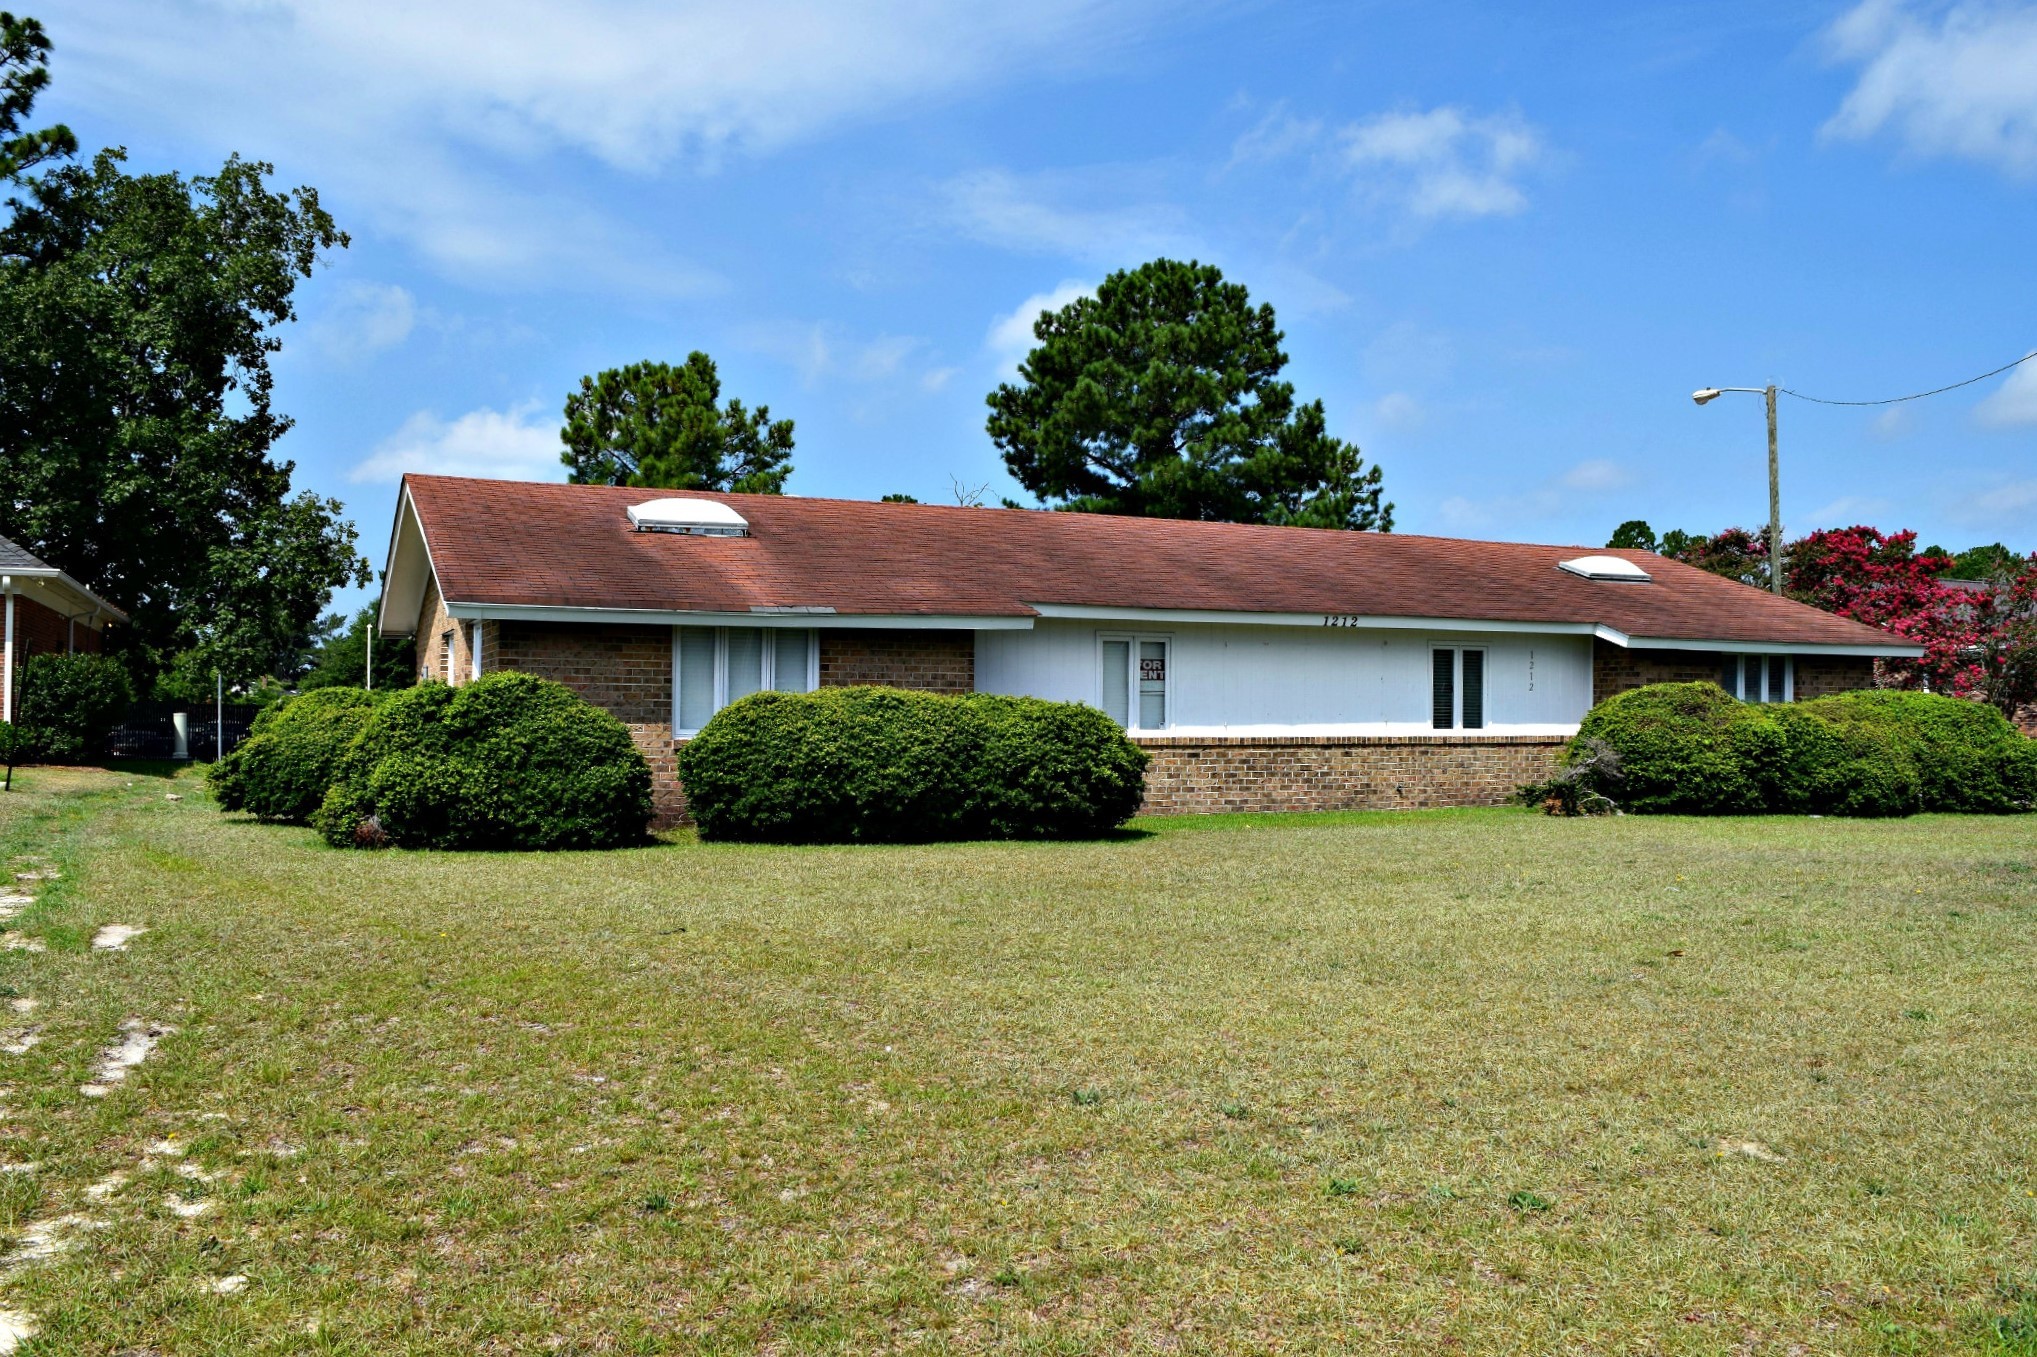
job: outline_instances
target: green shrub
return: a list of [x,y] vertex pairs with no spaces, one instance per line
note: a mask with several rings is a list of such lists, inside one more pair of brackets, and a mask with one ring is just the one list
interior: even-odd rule
[[1766,799],[1760,771],[1779,755],[1783,736],[1762,708],[1737,701],[1711,682],[1650,685],[1622,692],[1598,704],[1587,714],[1569,750],[1573,760],[1589,757],[1596,742],[1617,754],[1620,781],[1614,786],[1593,786],[1625,810],[1661,813],[1720,814],[1754,813],[1764,809]]
[[913,841],[1094,836],[1126,822],[1141,803],[1146,756],[1101,712],[1082,705],[984,694],[957,697],[861,686],[804,694],[758,693],[724,708],[680,751],[679,768],[691,813],[705,838],[782,842]]
[[386,693],[334,686],[286,698],[263,709],[256,717],[246,739],[208,772],[208,782],[221,809],[247,812],[267,822],[305,824],[319,807],[333,782],[342,752],[363,728]]
[[1868,817],[1904,816],[1923,808],[1923,785],[1915,750],[1886,724],[1832,719],[1808,705],[1780,704],[1761,709],[1782,734],[1780,754],[1763,768],[1750,771],[1762,780],[1766,789],[1765,808],[1773,812]]
[[22,664],[18,680],[16,724],[5,731],[15,762],[76,762],[100,754],[108,738],[132,704],[133,692],[126,671],[116,660],[95,653],[33,655]]
[[622,722],[551,680],[505,670],[456,688],[434,683],[392,693],[382,700],[339,758],[335,779],[311,823],[336,846],[378,844],[449,849],[535,849],[606,848],[641,842],[652,811],[650,771]]
[[1919,781],[1918,804],[1922,809],[1947,812],[2004,813],[2027,807],[2031,791],[2018,783],[2018,760],[2031,742],[1994,708],[1975,701],[1928,693],[1888,690],[1843,693],[1802,703],[1800,709],[1836,725],[1878,730],[1913,761]]
[[1826,814],[1848,816],[1895,816],[1924,811],[1999,813],[2030,810],[2037,801],[2037,742],[2022,735],[1994,709],[1965,699],[1897,691],[1857,691],[1794,704],[1742,705],[1711,684],[1661,684],[1619,693],[1591,710],[1571,746],[1567,769],[1554,781],[1521,790],[1541,802],[1572,783],[1611,798],[1625,810],[1646,812]]

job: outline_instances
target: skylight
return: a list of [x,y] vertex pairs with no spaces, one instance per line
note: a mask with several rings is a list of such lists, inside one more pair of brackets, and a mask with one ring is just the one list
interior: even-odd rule
[[630,506],[626,513],[635,531],[710,536],[733,537],[747,535],[747,521],[729,506],[713,500],[670,497]]
[[1560,569],[1589,580],[1620,582],[1651,582],[1652,576],[1635,563],[1623,558],[1605,555],[1590,555],[1559,562]]

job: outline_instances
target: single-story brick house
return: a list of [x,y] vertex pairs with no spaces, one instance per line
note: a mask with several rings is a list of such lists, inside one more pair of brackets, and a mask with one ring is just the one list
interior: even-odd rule
[[0,595],[4,595],[4,619],[0,625],[0,721],[12,724],[17,666],[32,654],[98,652],[102,649],[104,628],[110,623],[127,621],[127,615],[55,567],[50,566],[10,540],[0,536]]
[[1874,659],[1923,653],[1882,632],[1649,553],[1364,533],[994,509],[507,482],[408,475],[399,494],[379,625],[389,634],[417,634],[420,676],[455,683],[504,667],[557,678],[625,720],[656,773],[661,820],[683,814],[674,750],[721,705],[755,690],[877,683],[937,691],[1023,694],[1090,703],[1113,715],[1152,756],[1146,806],[1158,812],[1491,804],[1550,769],[1594,700],[1648,681],[1710,678],[1750,701],[1787,700],[1869,685]]

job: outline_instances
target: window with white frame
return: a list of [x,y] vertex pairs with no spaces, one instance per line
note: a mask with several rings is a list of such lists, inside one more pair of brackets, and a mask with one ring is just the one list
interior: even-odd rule
[[1100,684],[1103,710],[1117,723],[1128,730],[1155,731],[1166,729],[1171,722],[1171,639],[1163,636],[1104,636],[1100,638]]
[[1789,655],[1740,655],[1728,654],[1721,658],[1720,686],[1731,695],[1744,701],[1756,703],[1787,702],[1793,700],[1793,666]]
[[1483,648],[1431,647],[1432,709],[1432,728],[1439,730],[1479,730],[1485,727],[1485,692],[1486,652]]
[[443,681],[450,686],[456,681],[455,629],[448,629],[441,633],[440,642],[442,651]]
[[696,734],[721,707],[757,691],[808,692],[817,686],[818,647],[815,631],[790,628],[692,627],[674,627],[673,652],[674,685],[672,723],[675,734]]

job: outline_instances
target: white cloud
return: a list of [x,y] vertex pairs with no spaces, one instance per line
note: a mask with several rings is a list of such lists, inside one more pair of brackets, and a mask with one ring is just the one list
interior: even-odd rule
[[2032,514],[2037,512],[2037,479],[1996,483],[1958,499],[1949,506],[1949,516],[1968,527],[2027,533]]
[[412,293],[398,285],[355,281],[340,289],[336,300],[308,322],[307,337],[328,354],[350,361],[402,344],[411,335],[419,315]]
[[1895,406],[1882,411],[1869,422],[1869,435],[1880,442],[1894,442],[1907,435],[1911,428],[1911,418],[1902,406]]
[[1587,493],[1602,493],[1624,488],[1634,483],[1634,477],[1630,470],[1608,459],[1588,459],[1570,467],[1559,479],[1560,486],[1568,490]]
[[1976,410],[1976,417],[1983,425],[1999,428],[2022,427],[2037,424],[2037,362],[2025,362],[2010,373],[1996,390],[1980,403]]
[[1416,398],[1405,392],[1391,392],[1377,401],[1374,408],[1375,417],[1385,427],[1398,430],[1415,429],[1425,422],[1426,412]]
[[1074,301],[1094,294],[1094,285],[1075,280],[1066,280],[1050,291],[1029,296],[1010,312],[994,320],[986,336],[986,348],[998,358],[1002,366],[1014,368],[1035,345],[1034,325],[1042,311],[1057,311]]
[[1492,494],[1475,498],[1459,494],[1445,499],[1438,507],[1444,525],[1455,531],[1470,532],[1495,530],[1516,534],[1524,525],[1560,521],[1575,514],[1582,501],[1595,499],[1629,487],[1638,482],[1631,470],[1609,459],[1587,459],[1538,484],[1500,489]]
[[[1089,204],[1125,195],[1126,179],[1145,178],[1128,170],[1105,167],[1074,174],[1019,176],[996,168],[960,176],[942,187],[943,215],[949,224],[982,243],[1024,252],[1053,254],[1120,265],[1163,255],[1189,256],[1200,252],[1182,211],[1168,203],[1148,201],[1115,206]],[[1067,205],[1070,198],[1084,205]]]
[[1275,161],[1300,153],[1310,152],[1320,144],[1325,129],[1321,119],[1298,118],[1283,100],[1276,104],[1251,128],[1235,140],[1228,169],[1251,163]]
[[484,408],[471,411],[449,422],[426,410],[414,414],[348,475],[353,483],[394,482],[407,472],[527,480],[562,480],[558,421],[539,401],[531,400],[502,411]]
[[1427,111],[1386,113],[1347,126],[1336,133],[1341,159],[1369,192],[1395,203],[1416,219],[1466,218],[1520,213],[1529,204],[1519,179],[1547,158],[1542,134],[1514,111],[1478,116],[1452,105]]
[[2022,178],[2037,174],[2037,7],[1968,1],[1921,10],[1900,0],[1864,0],[1827,29],[1826,40],[1835,60],[1861,68],[1857,83],[1822,130],[1827,136],[1861,140],[1889,132],[1912,154],[1923,157],[1952,156],[1991,165]]
[[845,125],[976,92],[1026,74],[1092,67],[1118,53],[1170,10],[1157,0],[1037,0],[1029,5],[929,0],[751,0],[743,5],[653,0],[432,0],[103,0],[48,19],[63,65],[59,98],[117,125],[154,127],[221,150],[245,148],[251,128],[286,175],[311,179],[355,229],[365,222],[408,239],[451,273],[524,286],[561,282],[683,293],[712,283],[657,241],[619,231],[586,189],[534,190],[538,161],[646,174],[677,165],[702,168],[821,137]]
[[1888,513],[1895,506],[1889,499],[1878,497],[1849,495],[1840,497],[1813,510],[1809,517],[1811,523],[1823,526],[1848,526],[1874,523]]
[[797,371],[803,384],[810,387],[826,379],[845,378],[862,384],[879,384],[910,375],[927,390],[938,389],[945,376],[929,384],[930,372],[922,372],[911,360],[928,348],[924,340],[912,336],[880,335],[865,339],[853,338],[832,322],[780,322],[753,324],[738,334],[741,345],[779,360]]

